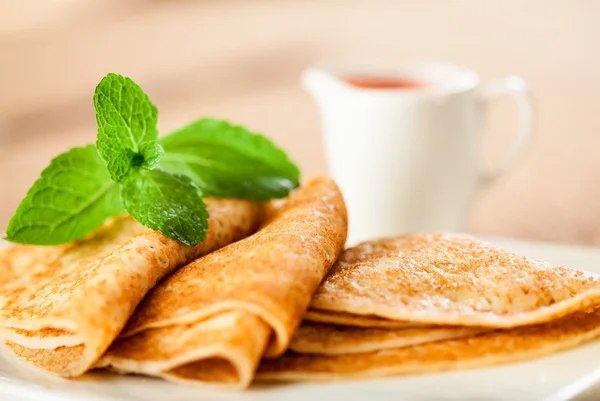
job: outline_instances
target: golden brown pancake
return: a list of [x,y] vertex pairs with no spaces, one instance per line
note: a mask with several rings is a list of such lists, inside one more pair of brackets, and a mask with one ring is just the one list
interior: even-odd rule
[[[150,292],[130,320],[119,341],[113,345],[99,362],[98,367],[110,367],[120,372],[149,374],[182,381],[227,383],[240,387],[249,386],[262,354],[277,356],[284,352],[308,305],[312,295],[327,272],[341,252],[346,238],[347,224],[346,209],[339,189],[330,178],[319,178],[311,181],[294,192],[287,200],[273,202],[270,219],[256,234],[192,262],[165,279]],[[208,333],[199,338],[191,332]]]
[[413,322],[387,319],[371,315],[358,315],[341,312],[326,311],[317,309],[312,309],[307,311],[303,318],[305,321],[312,322],[327,323],[335,325],[370,328],[383,328],[396,329],[405,328],[428,327],[432,326]]
[[369,328],[338,326],[322,323],[313,323],[304,321],[291,339],[289,350],[302,354],[337,355],[361,353],[392,348],[400,348],[418,344],[480,334],[487,330],[469,327],[446,327],[390,329],[380,328]]
[[54,247],[16,246],[0,252],[0,335],[13,352],[38,367],[62,376],[77,376],[89,369],[114,340],[145,294],[166,274],[198,257],[244,237],[255,231],[263,218],[264,206],[247,201],[211,199],[207,201],[210,218],[206,240],[194,247],[189,247],[143,227],[129,217],[117,218],[106,224],[90,237],[72,244]]
[[366,316],[375,316],[386,319],[423,324],[477,326],[496,328],[508,328],[546,322],[577,311],[594,309],[600,301],[600,275],[546,264],[488,245],[468,236],[451,234],[431,233],[367,242],[345,251],[326,277],[312,299],[311,306],[315,310]]
[[542,357],[577,346],[600,336],[600,312],[596,311],[589,314],[579,312],[549,323],[506,330],[499,330],[477,336],[422,344],[409,347],[392,349],[366,353],[330,356],[316,355],[301,355],[290,352],[275,360],[263,360],[256,377],[262,380],[282,380],[286,381],[346,379],[424,373],[448,370],[473,368],[526,360]]

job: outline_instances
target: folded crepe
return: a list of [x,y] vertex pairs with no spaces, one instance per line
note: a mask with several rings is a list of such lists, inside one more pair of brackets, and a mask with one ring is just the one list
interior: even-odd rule
[[366,242],[345,251],[326,277],[311,301],[311,313],[318,315],[321,322],[334,322],[342,312],[346,324],[353,325],[353,316],[377,321],[378,327],[386,326],[385,320],[414,324],[475,326],[495,328],[507,328],[546,322],[578,311],[595,308],[600,303],[600,276],[592,273],[542,263],[487,244],[465,235],[430,233]]
[[309,380],[313,381],[373,377],[408,374],[415,374],[449,370],[473,368],[520,361],[543,357],[584,343],[600,336],[600,310],[591,313],[579,312],[557,320],[542,324],[492,332],[472,337],[426,343],[409,347],[390,349],[366,353],[329,356],[321,355],[301,355],[290,352],[278,359],[263,361],[256,376],[261,380],[294,381]]
[[196,258],[249,235],[255,231],[264,217],[263,205],[245,201],[209,199],[207,204],[210,215],[206,240],[191,248],[142,226],[129,217],[119,217],[107,223],[88,238],[66,245],[53,247],[15,246],[0,252],[0,336],[14,353],[37,367],[62,376],[70,377],[82,374],[92,366],[117,336],[143,297],[162,277]]
[[339,189],[331,179],[321,178],[311,181],[294,192],[285,200],[272,203],[267,222],[256,234],[192,262],[165,279],[150,292],[130,320],[120,339],[115,342],[98,363],[97,367],[108,367],[123,373],[139,373],[158,376],[171,380],[198,383],[223,383],[238,387],[249,386],[262,355],[273,357],[283,354],[309,303],[312,295],[327,272],[341,252],[346,238],[347,224],[346,209]]
[[[570,348],[600,336],[599,275],[540,263],[483,243],[467,236],[444,234],[423,234],[368,242],[345,251],[326,277],[310,303],[315,309],[306,316],[325,323],[304,322],[293,338],[288,352],[279,359],[262,361],[257,378],[272,380],[325,380],[416,373],[491,365],[539,357]],[[428,325],[410,328],[411,324]]]

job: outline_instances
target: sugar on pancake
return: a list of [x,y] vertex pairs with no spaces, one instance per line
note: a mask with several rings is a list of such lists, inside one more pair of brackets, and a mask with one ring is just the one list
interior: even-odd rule
[[[352,323],[351,315],[378,319],[378,326],[386,325],[381,318],[413,324],[477,326],[495,328],[508,328],[550,321],[580,310],[593,309],[600,301],[600,276],[592,273],[542,263],[487,244],[465,235],[429,233],[366,242],[345,251],[326,277],[312,299],[310,312],[320,314],[321,322],[334,321],[342,312],[347,323]],[[322,313],[332,313],[330,319]]]

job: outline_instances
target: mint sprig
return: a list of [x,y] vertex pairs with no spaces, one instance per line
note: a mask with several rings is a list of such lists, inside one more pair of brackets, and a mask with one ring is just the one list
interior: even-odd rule
[[286,196],[299,183],[299,170],[283,151],[265,137],[222,120],[202,119],[158,140],[157,109],[139,86],[130,79],[116,74],[108,74],[97,87],[94,97],[98,134],[96,145],[72,149],[54,159],[29,191],[9,223],[6,239],[13,242],[42,245],[60,244],[80,239],[96,229],[107,219],[126,211],[140,223],[186,245],[194,245],[205,239],[208,223],[208,213],[202,196],[230,197],[243,199],[264,200]]

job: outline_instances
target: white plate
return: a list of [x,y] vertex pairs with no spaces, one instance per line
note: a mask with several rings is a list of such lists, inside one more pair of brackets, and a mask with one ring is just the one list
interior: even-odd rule
[[[499,400],[558,400],[564,398],[556,397],[557,392],[580,381],[600,367],[600,341],[570,351],[529,362],[482,369],[371,380],[359,380],[326,384],[316,383],[257,386],[246,392],[223,391],[178,385],[152,378],[131,376],[121,376],[100,372],[89,373],[77,380],[63,380],[35,370],[12,358],[0,359],[0,400],[73,401],[142,400],[146,401],[231,400],[241,401],[252,400],[341,400],[348,401],[357,399],[386,400],[494,401]],[[549,262],[600,273],[600,250],[497,239],[490,241],[519,253]]]

